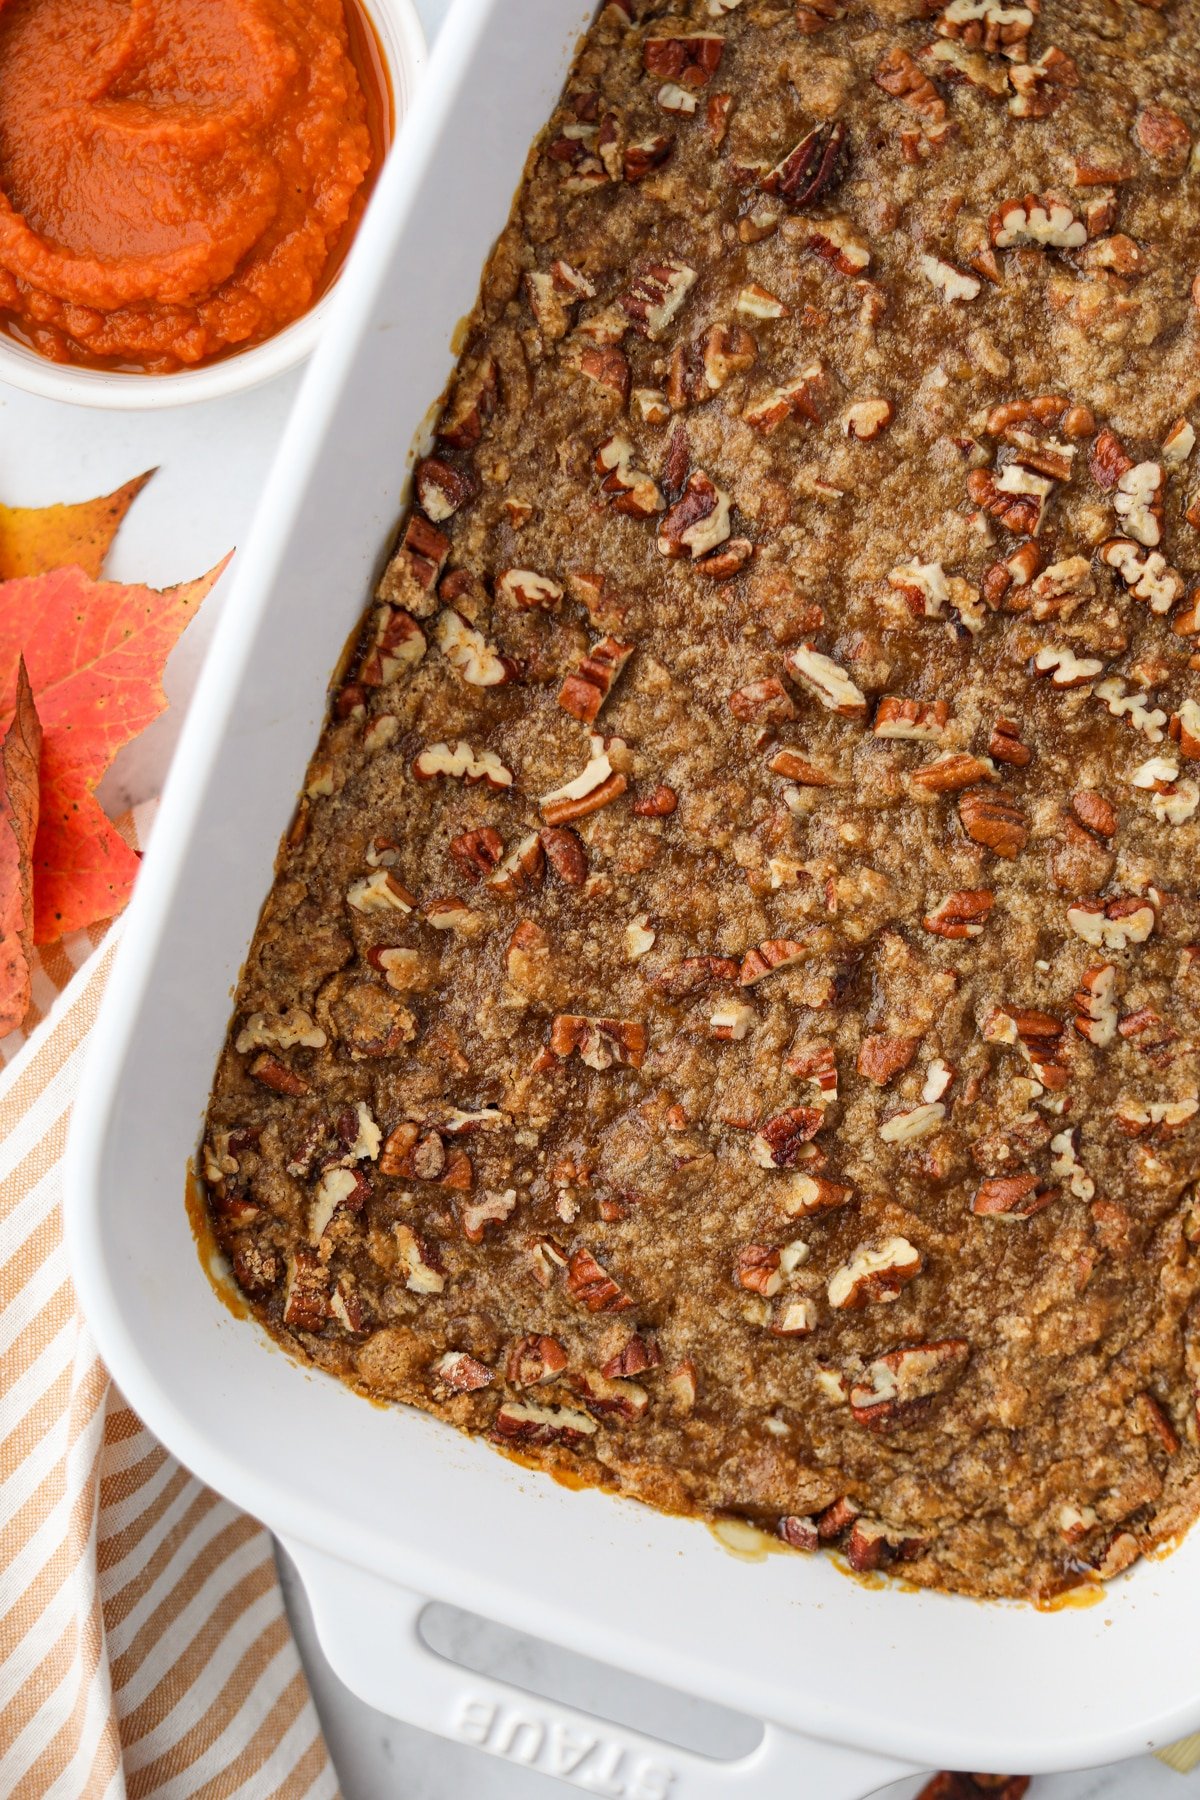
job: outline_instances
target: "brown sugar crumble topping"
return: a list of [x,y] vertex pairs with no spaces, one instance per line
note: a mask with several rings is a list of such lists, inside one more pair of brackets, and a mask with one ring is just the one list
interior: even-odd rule
[[671,1510],[747,1518],[802,1553],[837,1545],[852,1565],[974,1595],[1035,1597],[1117,1573],[1200,1511],[1200,455],[1200,217],[1194,182],[1200,12],[1182,0],[608,0],[581,50],[487,270],[467,345],[392,557],[322,734],[245,970],[208,1117],[202,1167],[214,1229],[258,1318],[297,1353],[371,1395],[411,1403],[534,1461]]

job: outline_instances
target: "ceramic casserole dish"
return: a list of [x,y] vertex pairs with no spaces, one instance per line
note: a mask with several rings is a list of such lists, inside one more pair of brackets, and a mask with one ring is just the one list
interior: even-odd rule
[[[378,1408],[277,1352],[259,1330],[233,1318],[200,1267],[183,1196],[234,988],[325,706],[328,677],[364,605],[400,513],[400,482],[453,363],[456,325],[471,310],[487,252],[505,220],[530,142],[548,117],[594,0],[457,0],[360,233],[246,547],[184,731],[88,1060],[69,1150],[67,1232],[76,1287],[106,1363],[148,1426],[197,1474],[278,1532],[300,1566],[333,1667],[375,1707],[600,1793],[635,1800],[744,1794],[851,1800],[920,1767],[1049,1771],[1129,1757],[1200,1727],[1200,1670],[1192,1653],[1200,1578],[1200,1533],[1166,1559],[1143,1561],[1085,1605],[1049,1612],[854,1583],[826,1556],[735,1560],[704,1527],[595,1492],[571,1492],[416,1411]],[[741,1761],[720,1763],[460,1670],[423,1646],[416,1621],[434,1597],[767,1722],[759,1748]]]

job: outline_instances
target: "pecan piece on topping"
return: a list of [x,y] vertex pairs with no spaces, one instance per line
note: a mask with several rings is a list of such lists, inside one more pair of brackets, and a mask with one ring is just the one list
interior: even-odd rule
[[1116,810],[1107,797],[1095,790],[1081,789],[1071,795],[1071,810],[1080,823],[1101,838],[1110,839],[1116,832],[1118,820]]
[[540,843],[551,868],[560,880],[573,887],[580,887],[585,883],[588,873],[587,855],[581,840],[573,830],[563,827],[545,827],[539,834]]
[[664,333],[684,303],[696,279],[696,271],[688,265],[676,260],[667,260],[660,263],[646,264],[639,270],[629,288],[617,298],[617,304],[631,320],[634,330],[656,342]]
[[627,1310],[634,1303],[587,1248],[580,1248],[571,1255],[567,1269],[567,1285],[570,1296],[592,1313]]
[[743,987],[753,985],[768,975],[805,959],[810,953],[809,946],[801,940],[777,939],[763,942],[743,956],[738,980]]
[[752,1155],[762,1167],[792,1168],[803,1158],[803,1147],[817,1134],[824,1122],[824,1109],[819,1106],[794,1106],[766,1121],[752,1142]]
[[791,211],[799,211],[812,205],[835,187],[845,174],[848,149],[848,129],[839,121],[827,121],[813,129],[776,165],[760,180],[763,190],[781,198]]
[[609,635],[591,647],[574,672],[566,678],[558,696],[558,703],[564,710],[583,723],[593,723],[633,651],[634,646]]
[[861,1378],[850,1383],[849,1402],[855,1422],[875,1430],[883,1425],[905,1422],[919,1411],[924,1411],[933,1397],[945,1391],[961,1375],[969,1356],[969,1345],[965,1339],[945,1339],[892,1350],[868,1363]]
[[982,1183],[977,1191],[972,1204],[972,1210],[976,1215],[1023,1219],[1033,1216],[1051,1204],[1059,1196],[1056,1188],[1040,1188],[1038,1177],[1030,1173],[1023,1173],[1019,1175],[989,1178]]
[[924,1264],[922,1254],[905,1238],[896,1235],[877,1246],[861,1245],[849,1262],[835,1271],[828,1284],[828,1298],[836,1309],[857,1310],[868,1303],[894,1302],[904,1287],[919,1273]]
[[958,805],[959,816],[964,832],[973,841],[990,849],[999,857],[1010,859],[1018,855],[1028,841],[1029,827],[1019,807],[1008,797],[971,789],[961,795]]
[[478,1391],[490,1385],[494,1377],[491,1369],[464,1351],[450,1351],[439,1357],[433,1366],[433,1373],[438,1383],[455,1393],[468,1393]]
[[794,721],[797,715],[796,705],[779,677],[765,677],[736,690],[729,697],[729,707],[735,718],[742,722],[763,725]]
[[958,890],[942,899],[934,909],[923,918],[923,927],[930,932],[952,940],[980,936],[994,904],[994,894],[989,890]]
[[739,1250],[735,1272],[735,1279],[740,1287],[766,1298],[772,1298],[780,1292],[783,1277],[780,1270],[781,1254],[778,1249],[760,1245],[750,1244]]
[[647,1045],[646,1028],[642,1022],[575,1015],[561,1014],[554,1017],[547,1046],[534,1064],[535,1069],[544,1070],[577,1052],[585,1065],[600,1072],[618,1064],[641,1068]]
[[462,833],[450,842],[449,849],[450,855],[463,873],[473,882],[478,882],[499,864],[503,856],[503,840],[493,827],[483,827]]
[[1117,971],[1112,963],[1101,963],[1088,968],[1080,978],[1080,985],[1073,998],[1078,1013],[1074,1021],[1076,1030],[1098,1048],[1104,1048],[1113,1041],[1118,1028]]
[[450,551],[451,540],[415,511],[408,520],[398,546],[385,571],[378,590],[379,599],[393,604],[418,617],[428,616],[435,608],[434,591]]
[[660,555],[674,559],[688,554],[694,562],[721,544],[730,536],[730,500],[727,494],[716,486],[705,471],[697,469],[690,474],[680,498],[668,510],[660,523],[657,544]]
[[534,1332],[521,1338],[511,1346],[506,1363],[505,1378],[510,1385],[520,1388],[542,1385],[555,1379],[567,1366],[567,1355],[560,1343],[554,1337]]
[[[985,781],[995,781],[999,778],[990,760],[964,752],[948,752],[932,762],[921,766],[909,776],[909,786],[934,794],[961,791]],[[881,734],[897,736],[906,734],[893,732]]]
[[653,987],[668,999],[675,1001],[689,998],[718,984],[738,984],[740,967],[738,960],[714,955],[697,955],[680,959],[664,966],[652,978]]
[[455,467],[441,458],[430,456],[417,463],[414,473],[414,485],[418,500],[425,514],[436,524],[448,519],[479,492],[478,480],[471,471]]
[[664,784],[660,784],[647,793],[637,798],[632,802],[630,810],[636,817],[660,818],[669,816],[675,812],[678,802],[675,791]]
[[675,34],[654,34],[647,36],[643,43],[642,61],[645,72],[662,81],[679,84],[685,88],[700,89],[706,86],[720,65],[725,41],[718,33],[687,32]]
[[915,1056],[920,1044],[920,1037],[881,1033],[865,1037],[860,1046],[857,1061],[857,1073],[879,1086],[885,1086],[894,1075],[908,1068]]

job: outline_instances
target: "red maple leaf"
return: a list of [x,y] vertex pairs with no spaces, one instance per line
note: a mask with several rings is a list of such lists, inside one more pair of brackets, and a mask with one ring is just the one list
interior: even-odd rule
[[[128,899],[138,861],[100,808],[93,791],[118,750],[141,732],[167,705],[160,678],[170,650],[225,566],[225,561],[197,580],[160,592],[145,587],[91,581],[79,567],[0,583],[0,720],[13,715],[19,661],[23,653],[43,732],[39,816],[33,852],[35,943],[45,943],[118,912]],[[0,894],[9,891],[0,868]]]

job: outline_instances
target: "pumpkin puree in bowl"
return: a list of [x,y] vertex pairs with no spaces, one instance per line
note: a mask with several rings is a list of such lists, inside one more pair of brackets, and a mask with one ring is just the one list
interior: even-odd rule
[[53,360],[170,371],[261,341],[304,314],[327,281],[349,228],[356,222],[378,150],[341,0],[0,0],[0,311],[10,329]]

